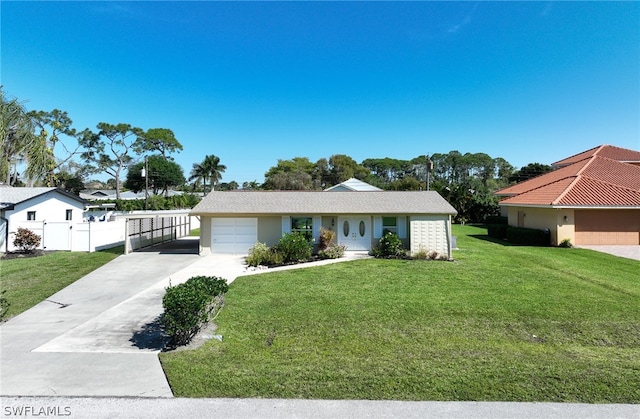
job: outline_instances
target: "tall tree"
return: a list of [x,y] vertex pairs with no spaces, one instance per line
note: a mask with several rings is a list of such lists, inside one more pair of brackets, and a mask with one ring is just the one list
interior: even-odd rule
[[22,103],[16,98],[9,99],[5,94],[4,90],[0,86],[0,178],[4,180],[6,184],[11,185],[15,183],[18,177],[17,168],[18,161],[26,161],[28,169],[37,163],[29,160],[29,157],[37,153],[40,143],[37,137],[34,133],[34,125]]
[[137,151],[142,149],[140,137],[142,133],[142,129],[134,127],[129,124],[121,123],[115,125],[102,122],[97,125],[98,131],[99,132],[95,133],[87,129],[81,133],[80,143],[87,150],[81,154],[85,161],[93,167],[95,172],[102,173],[106,173],[114,177],[116,186],[116,198],[120,200],[120,189],[122,172],[133,163],[133,156]]
[[313,175],[316,169],[316,165],[310,161],[307,157],[294,157],[293,159],[287,160],[279,160],[276,166],[270,168],[265,174],[265,182],[263,186],[265,189],[278,190],[307,190],[316,189],[313,180]]
[[161,156],[167,159],[173,159],[167,154],[182,151],[183,147],[180,142],[176,139],[172,130],[164,128],[152,128],[140,133],[138,139],[139,141],[137,145],[141,148],[137,151],[141,153],[145,151],[154,152],[159,152]]
[[[79,154],[80,144],[76,136],[77,132],[72,126],[72,121],[69,117],[67,112],[55,109],[49,112],[43,111],[30,111],[29,115],[40,130],[39,139],[43,148],[46,148],[46,152],[41,155],[33,157],[40,161],[38,172],[31,173],[33,176],[41,178],[47,186],[53,186],[56,182],[56,173],[62,166],[71,161],[74,156]],[[63,149],[63,157],[58,158],[56,155],[56,146],[60,144]],[[69,145],[61,136],[73,138],[73,145]]]
[[509,177],[509,181],[519,183],[544,174],[553,170],[551,166],[546,164],[538,163],[530,163],[515,172]]
[[222,177],[222,173],[226,170],[226,166],[220,164],[220,158],[214,155],[206,155],[204,159],[201,163],[194,163],[189,180],[190,181],[197,180],[203,180],[203,191],[206,195],[206,190],[207,180],[210,180],[211,191],[215,190],[215,186]]
[[148,157],[146,163],[148,171],[145,173],[145,177],[142,176],[142,170],[145,166],[145,162],[140,162],[129,167],[124,185],[127,188],[137,192],[144,191],[148,184],[154,195],[158,195],[161,191],[166,194],[169,188],[173,188],[184,184],[185,180],[183,170],[180,165],[160,155],[153,155]]

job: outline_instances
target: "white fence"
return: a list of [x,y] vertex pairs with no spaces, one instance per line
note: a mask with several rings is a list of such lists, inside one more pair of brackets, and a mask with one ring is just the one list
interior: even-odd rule
[[[18,250],[12,245],[18,227],[25,228],[30,230],[41,237],[41,242],[39,248],[47,251],[56,250],[86,251],[92,252],[118,246],[124,244],[125,234],[125,219],[108,222],[89,222],[75,223],[71,221],[58,221],[54,222],[40,221],[21,221],[19,226],[10,226],[7,246],[1,246],[8,251]],[[7,236],[5,232],[3,238]]]
[[191,228],[198,228],[200,224],[198,218],[188,216],[187,212],[158,211],[154,212],[134,212],[123,214],[117,214],[112,221],[79,222],[67,221],[22,221],[9,225],[9,235],[5,234],[7,228],[5,220],[0,219],[0,250],[9,252],[17,250],[13,243],[18,227],[29,229],[41,237],[41,243],[39,249],[48,250],[85,251],[92,252],[122,245],[127,241],[129,251],[189,235]]

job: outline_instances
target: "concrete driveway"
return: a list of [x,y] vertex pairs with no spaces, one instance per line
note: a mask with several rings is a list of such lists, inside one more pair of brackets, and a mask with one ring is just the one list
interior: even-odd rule
[[600,252],[611,254],[617,256],[631,259],[640,260],[640,245],[580,245],[576,247],[588,249]]
[[162,298],[166,285],[182,282],[194,275],[218,275],[242,272],[241,258],[203,258],[196,254],[197,240],[187,239],[167,246],[119,257],[84,277],[27,311],[0,325],[0,395],[138,396],[155,397],[172,397],[172,393],[160,365],[157,354],[165,343],[157,320],[162,311]]
[[[166,342],[159,325],[159,316],[163,312],[162,299],[166,286],[178,284],[196,275],[220,276],[231,282],[238,276],[267,272],[262,270],[246,271],[243,256],[222,255],[202,257],[197,255],[197,239],[185,238],[160,247],[119,257],[84,277],[35,306],[0,326],[0,396],[110,396],[173,397],[157,355]],[[323,261],[278,269],[286,269],[335,262]],[[353,260],[367,255],[352,254],[340,260]]]

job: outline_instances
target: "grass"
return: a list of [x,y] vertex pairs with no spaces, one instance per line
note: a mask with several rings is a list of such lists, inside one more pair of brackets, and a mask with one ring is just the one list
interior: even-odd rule
[[176,397],[247,397],[337,399],[464,400],[541,401],[603,403],[640,403],[640,263],[582,249],[540,248],[506,245],[489,240],[483,228],[454,226],[460,250],[453,252],[457,262],[390,260],[366,260],[237,278],[226,295],[226,306],[216,321],[223,341],[211,340],[197,350],[162,353],[160,359]]
[[0,290],[6,290],[4,296],[10,304],[5,320],[17,315],[39,303],[80,278],[120,255],[124,253],[124,245],[110,249],[93,253],[79,252],[67,252],[63,251],[50,253],[37,257],[0,260],[0,271],[1,275]]

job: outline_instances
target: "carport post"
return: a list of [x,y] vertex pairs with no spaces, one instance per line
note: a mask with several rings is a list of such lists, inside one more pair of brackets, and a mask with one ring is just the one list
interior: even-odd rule
[[130,244],[128,232],[129,218],[125,218],[125,233],[124,237],[125,245],[125,250],[124,254],[126,255],[129,254],[131,245]]

